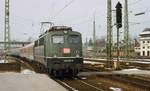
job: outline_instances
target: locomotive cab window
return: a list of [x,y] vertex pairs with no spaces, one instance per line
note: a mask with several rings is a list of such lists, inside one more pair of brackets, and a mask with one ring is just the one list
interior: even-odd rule
[[70,35],[68,38],[68,42],[71,43],[76,44],[80,42],[80,37],[77,35]]
[[64,43],[64,36],[60,35],[56,35],[52,36],[52,42],[56,44],[60,44]]

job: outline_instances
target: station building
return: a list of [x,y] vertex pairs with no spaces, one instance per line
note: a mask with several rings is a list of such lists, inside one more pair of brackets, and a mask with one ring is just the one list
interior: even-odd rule
[[135,52],[137,56],[140,56],[140,45],[139,41],[135,39],[134,48]]
[[139,40],[140,46],[135,49],[137,50],[135,51],[140,52],[140,56],[146,57],[150,57],[150,28],[145,28],[147,29],[143,29],[145,30],[141,33],[140,33],[139,37],[140,35]]

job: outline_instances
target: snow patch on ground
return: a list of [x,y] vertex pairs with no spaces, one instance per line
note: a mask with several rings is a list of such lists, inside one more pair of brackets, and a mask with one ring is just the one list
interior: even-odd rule
[[103,64],[105,63],[98,62],[86,61],[83,62],[86,64],[93,64],[91,65],[99,64]]
[[26,69],[22,71],[21,70],[21,74],[35,74],[35,72],[31,70],[27,69]]
[[138,63],[149,64],[150,64],[150,62],[136,62]]
[[84,80],[88,79],[85,77],[80,78],[83,80]]
[[0,63],[5,63],[5,60],[0,60]]
[[121,71],[141,71],[139,69],[135,68],[131,69],[124,69]]
[[114,91],[122,91],[122,89],[120,88],[110,87],[109,89],[113,90]]

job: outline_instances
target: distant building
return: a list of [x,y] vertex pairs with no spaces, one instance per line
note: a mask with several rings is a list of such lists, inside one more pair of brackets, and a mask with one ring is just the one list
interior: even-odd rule
[[141,53],[140,48],[140,44],[138,40],[136,39],[135,39],[134,43],[134,47],[135,53],[138,55],[136,56],[140,56],[140,51]]
[[137,49],[137,51],[140,51],[140,56],[149,57],[150,57],[150,28],[146,28],[142,33],[141,32],[139,36],[141,37],[139,38],[140,44],[140,48]]

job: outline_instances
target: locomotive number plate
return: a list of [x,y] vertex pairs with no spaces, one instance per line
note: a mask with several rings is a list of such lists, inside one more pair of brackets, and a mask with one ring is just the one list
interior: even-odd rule
[[64,60],[64,62],[73,62],[75,60]]

